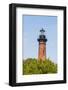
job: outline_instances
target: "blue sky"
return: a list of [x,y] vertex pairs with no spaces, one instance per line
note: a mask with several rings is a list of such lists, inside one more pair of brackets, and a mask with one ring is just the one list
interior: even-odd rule
[[38,39],[40,33],[40,29],[42,29],[42,28],[46,31],[45,34],[48,40],[46,44],[46,54],[47,58],[53,59],[51,60],[57,63],[57,16],[37,16],[29,15],[26,15],[22,16],[23,20],[22,21],[24,25],[23,29],[21,30],[24,31],[24,37],[21,38],[24,38],[24,56],[25,60],[27,58],[38,58],[38,43],[37,39]]

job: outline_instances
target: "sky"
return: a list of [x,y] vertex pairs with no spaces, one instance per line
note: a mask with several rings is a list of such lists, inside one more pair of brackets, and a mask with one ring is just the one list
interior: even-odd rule
[[22,18],[22,23],[24,26],[23,25],[22,30],[23,36],[22,37],[24,40],[24,50],[22,48],[22,53],[24,51],[24,54],[22,55],[24,59],[29,58],[38,58],[38,46],[39,48],[38,44],[39,44],[37,40],[39,36],[41,28],[42,30],[42,27],[45,31],[45,34],[47,38],[48,41],[46,43],[46,54],[47,58],[50,58],[53,62],[57,63],[57,16],[42,16],[36,15],[38,16],[34,15],[26,15],[22,16],[23,20]]

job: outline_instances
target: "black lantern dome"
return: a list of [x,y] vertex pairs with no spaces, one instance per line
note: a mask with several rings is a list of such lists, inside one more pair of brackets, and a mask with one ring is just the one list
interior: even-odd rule
[[43,28],[40,30],[40,34],[38,40],[38,41],[42,41],[46,42],[47,40],[45,34],[44,35],[45,30]]

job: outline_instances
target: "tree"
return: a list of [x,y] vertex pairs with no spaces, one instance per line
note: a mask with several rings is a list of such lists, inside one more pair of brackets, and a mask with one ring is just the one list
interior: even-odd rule
[[39,60],[30,58],[29,58],[25,60],[23,60],[23,74],[25,75],[38,74],[44,74],[53,73],[57,73],[57,64],[53,63],[51,60],[47,59],[44,61]]

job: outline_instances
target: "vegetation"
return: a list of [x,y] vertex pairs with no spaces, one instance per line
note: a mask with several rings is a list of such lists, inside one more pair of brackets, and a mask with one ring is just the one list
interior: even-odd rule
[[38,74],[46,74],[53,73],[57,73],[57,64],[53,63],[51,60],[47,59],[43,61],[35,59],[29,58],[30,59],[23,60],[23,66],[22,64],[23,68],[23,74],[25,75]]

